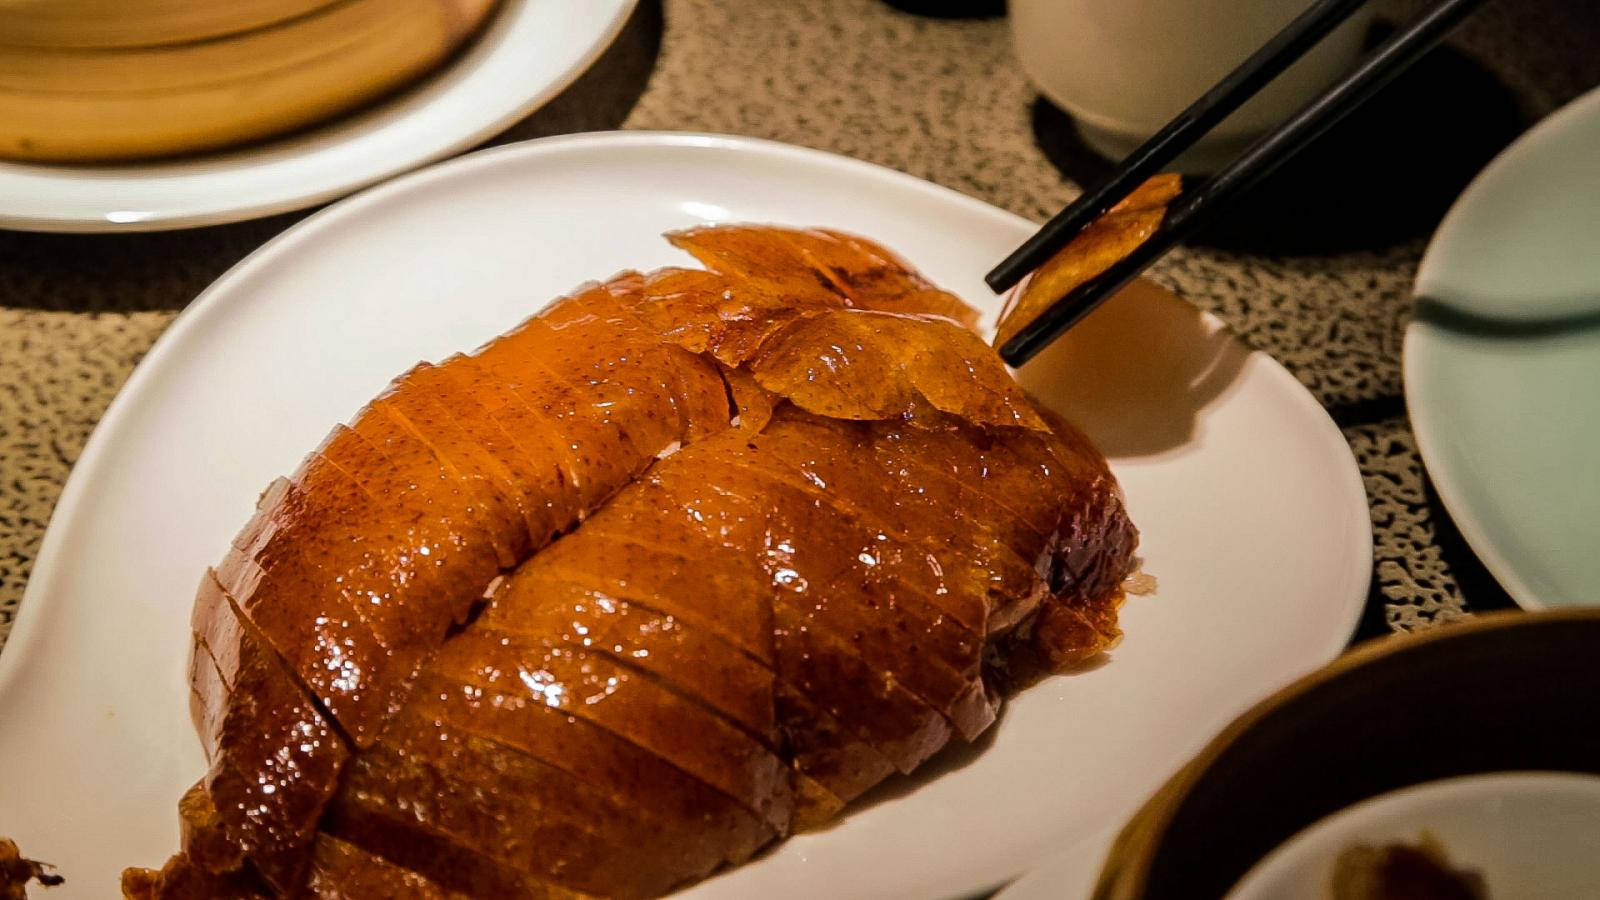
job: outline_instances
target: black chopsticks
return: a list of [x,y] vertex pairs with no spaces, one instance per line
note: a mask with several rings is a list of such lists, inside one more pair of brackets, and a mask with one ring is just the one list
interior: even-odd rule
[[[1426,53],[1483,0],[1441,0],[1415,20],[1394,33],[1347,74],[1217,174],[1184,193],[1173,203],[1158,230],[1128,255],[1055,302],[1002,345],[999,354],[1013,367],[1025,363],[1058,335],[1075,324],[1177,242],[1192,233],[1207,214],[1266,176]],[[985,277],[996,292],[1010,287],[1066,245],[1074,236],[1245,101],[1362,4],[1357,0],[1320,0],[1119,165],[1111,177],[1064,210]]]
[[1042,264],[1088,224],[1099,217],[1150,176],[1156,174],[1198,139],[1239,107],[1364,4],[1366,0],[1318,0],[1258,50],[1120,163],[1109,179],[1084,194],[1045,224],[1039,231],[985,276],[988,284],[996,293],[1007,290]]

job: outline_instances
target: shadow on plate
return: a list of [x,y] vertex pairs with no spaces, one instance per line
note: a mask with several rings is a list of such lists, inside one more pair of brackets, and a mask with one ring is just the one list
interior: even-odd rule
[[1151,456],[1182,446],[1196,436],[1200,412],[1233,383],[1250,351],[1223,330],[1208,322],[1201,311],[1150,282],[1136,281],[1052,344],[1019,371],[1022,386],[1083,429],[1112,460]]
[[[115,234],[64,234],[0,231],[0,305],[80,312],[125,312],[182,308],[221,274],[269,239],[321,207],[225,225],[166,232]],[[553,100],[483,146],[488,146],[564,133],[616,129],[634,108],[656,63],[663,26],[661,0],[642,0],[615,41],[585,73]]]
[[[1380,248],[1429,234],[1474,175],[1527,125],[1513,96],[1491,74],[1454,49],[1438,47],[1267,178],[1228,205],[1189,243],[1244,251],[1312,255]],[[1070,116],[1038,97],[1031,112],[1037,146],[1064,175],[1081,185],[1099,181],[1114,164],[1092,152],[1075,133]],[[1371,44],[1393,29],[1377,26]]]

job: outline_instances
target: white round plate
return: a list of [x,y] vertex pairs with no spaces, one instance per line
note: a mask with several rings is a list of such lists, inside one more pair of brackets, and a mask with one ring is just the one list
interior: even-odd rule
[[1308,827],[1265,857],[1245,875],[1228,895],[1229,900],[1325,900],[1335,858],[1354,843],[1378,846],[1399,842],[1416,845],[1424,831],[1440,842],[1452,868],[1482,875],[1489,896],[1498,900],[1545,900],[1549,898],[1590,898],[1600,896],[1600,870],[1594,855],[1600,844],[1600,777],[1579,774],[1526,772],[1467,776],[1430,782],[1381,795],[1340,811]]
[[[304,220],[241,263],[187,308],[141,364],[94,433],[58,504],[0,668],[0,823],[29,855],[57,863],[69,881],[52,898],[102,897],[124,864],[158,865],[177,845],[175,800],[204,768],[187,710],[188,616],[196,578],[221,555],[263,488],[411,364],[477,346],[582,282],[622,270],[691,262],[658,235],[710,220],[837,226],[882,240],[932,277],[992,313],[997,304],[980,275],[1034,229],[1021,218],[903,174],[819,152],[741,138],[624,132],[555,138],[483,152],[385,184]],[[1120,821],[1220,727],[1272,690],[1333,658],[1346,645],[1365,601],[1371,566],[1369,514],[1355,464],[1341,435],[1309,394],[1280,366],[1229,338],[1215,319],[1148,287],[1115,299],[1025,374],[1049,402],[1069,405],[1110,453],[1144,537],[1140,551],[1160,590],[1125,605],[1126,641],[1093,671],[1045,680],[1015,699],[979,752],[955,750],[916,784],[890,784],[833,828],[791,840],[769,855],[693,889],[694,897],[886,897],[959,895],[999,884],[1076,835]]]
[[220,224],[295,210],[323,202],[470,147],[498,133],[550,100],[580,75],[614,39],[638,0],[502,0],[485,31],[446,66],[417,85],[371,107],[292,136],[242,148],[166,161],[112,165],[43,165],[0,160],[0,228],[65,232],[151,231]]
[[1461,196],[1439,228],[1422,261],[1416,280],[1417,313],[1405,332],[1404,367],[1407,403],[1423,460],[1443,502],[1472,548],[1517,603],[1528,609],[1600,604],[1600,524],[1600,236],[1600,90],[1595,90],[1538,124],[1490,164]]

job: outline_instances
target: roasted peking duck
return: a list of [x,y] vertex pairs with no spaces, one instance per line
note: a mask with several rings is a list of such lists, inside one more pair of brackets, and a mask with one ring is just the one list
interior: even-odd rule
[[975,312],[869,240],[834,232],[727,225],[668,237],[705,266],[623,274],[576,291],[475,352],[412,368],[265,493],[224,559],[201,579],[192,619],[191,708],[210,768],[180,802],[183,849],[160,870],[128,869],[122,887],[129,897],[639,897],[660,895],[746,859],[765,845],[827,820],[872,786],[986,730],[1009,690],[1097,655],[1118,640],[1117,612],[1136,539],[1113,475],[1083,434],[1027,398],[972,328]]

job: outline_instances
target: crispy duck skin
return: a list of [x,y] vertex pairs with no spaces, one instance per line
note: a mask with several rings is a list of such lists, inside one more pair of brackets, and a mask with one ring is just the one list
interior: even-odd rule
[[184,850],[162,869],[126,872],[127,896],[528,897],[656,896],[742,861],[770,842],[825,821],[894,772],[911,772],[954,739],[972,740],[990,726],[1007,691],[1096,655],[1120,639],[1115,616],[1137,537],[1106,463],[1079,432],[1023,395],[996,356],[971,330],[977,315],[878,245],[840,232],[723,225],[668,236],[707,267],[626,274],[581,289],[471,354],[413,367],[267,492],[219,565],[203,577],[194,610],[190,705],[210,769],[180,803]]

